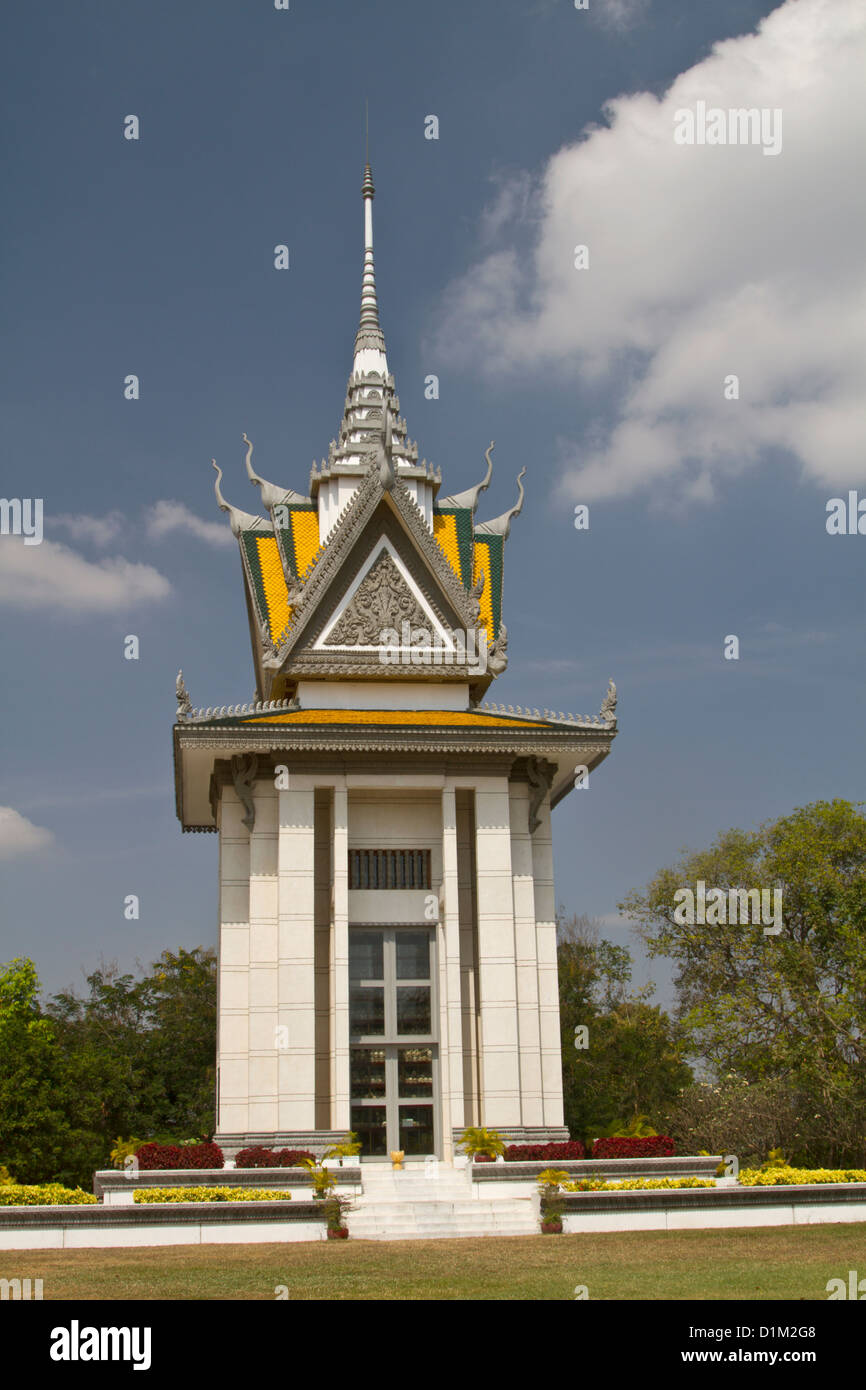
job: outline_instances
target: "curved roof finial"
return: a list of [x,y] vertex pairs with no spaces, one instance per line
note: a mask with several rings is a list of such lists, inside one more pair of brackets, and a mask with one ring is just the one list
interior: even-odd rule
[[475,529],[479,534],[502,535],[504,540],[508,538],[510,531],[511,521],[522,511],[525,495],[522,479],[526,471],[524,466],[518,475],[517,480],[519,495],[517,503],[508,511],[492,521],[482,524]]
[[269,524],[262,517],[253,515],[235,507],[226,501],[221,491],[222,471],[214,459],[212,465],[217,474],[214,485],[215,496],[220,509],[228,514],[233,535],[238,536],[243,530],[258,529],[271,529]]
[[496,441],[492,441],[485,453],[487,465],[487,470],[483,481],[459,494],[453,495],[438,501],[437,510],[458,509],[470,509],[474,514],[480,493],[487,490],[491,479],[493,466],[491,456]]
[[391,491],[396,481],[396,475],[393,458],[393,433],[390,407],[386,401],[384,409],[384,419],[380,437],[373,446],[369,458],[368,471],[377,470],[379,478],[383,491]]
[[254,446],[244,431],[242,438],[247,447],[245,461],[246,471],[251,482],[260,488],[263,505],[270,512],[276,506],[281,504],[287,506],[302,504],[309,504],[309,498],[302,495],[291,489],[281,488],[262,478],[254,471],[251,461]]

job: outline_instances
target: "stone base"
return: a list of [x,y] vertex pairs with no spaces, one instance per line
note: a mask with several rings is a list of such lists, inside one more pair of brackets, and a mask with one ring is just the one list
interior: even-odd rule
[[[563,1126],[539,1126],[535,1127],[515,1126],[500,1126],[492,1125],[487,1127],[496,1130],[507,1144],[541,1144],[555,1142],[560,1143],[567,1142],[571,1139],[568,1129]],[[456,1149],[463,1131],[463,1128],[452,1130],[453,1143]]]
[[222,1149],[225,1159],[232,1161],[240,1150],[259,1145],[269,1149],[283,1149],[306,1150],[319,1157],[328,1149],[348,1138],[348,1131],[318,1129],[310,1131],[255,1133],[216,1133],[213,1140]]
[[[260,1146],[270,1149],[305,1149],[320,1157],[326,1150],[347,1138],[347,1131],[319,1129],[310,1131],[255,1133],[216,1133],[213,1140],[222,1150],[226,1160],[233,1160],[239,1151],[247,1147]],[[493,1126],[508,1144],[539,1144],[553,1142],[568,1142],[569,1131],[563,1126],[540,1126],[536,1127],[514,1126]],[[452,1130],[452,1141],[455,1154],[459,1155],[458,1143],[464,1130],[460,1127]],[[386,1163],[388,1159],[383,1157],[380,1161]],[[365,1157],[362,1150],[360,1160]]]

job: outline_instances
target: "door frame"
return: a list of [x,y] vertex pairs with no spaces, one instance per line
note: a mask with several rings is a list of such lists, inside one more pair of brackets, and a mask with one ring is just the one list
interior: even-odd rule
[[[439,1004],[438,933],[435,925],[417,922],[397,923],[365,923],[349,923],[349,946],[353,931],[374,931],[383,933],[383,977],[381,981],[349,980],[349,1006],[353,985],[382,985],[384,994],[385,1032],[381,1037],[352,1032],[350,1023],[349,1043],[350,1053],[350,1113],[353,1106],[369,1108],[384,1107],[386,1112],[386,1151],[384,1155],[361,1155],[361,1160],[384,1161],[393,1149],[400,1149],[399,1049],[416,1046],[430,1049],[432,1053],[432,1086],[433,1154],[442,1158],[441,1086],[440,1079],[441,1055]],[[425,933],[430,943],[430,967],[429,980],[416,979],[415,983],[430,987],[431,1030],[429,1034],[401,1035],[396,1032],[396,989],[401,983],[396,974],[396,954],[393,947],[398,933],[411,930]],[[385,1051],[385,1100],[353,1100],[351,1093],[351,1051],[356,1048]],[[405,1098],[401,1103],[406,1106],[428,1103],[427,1098]],[[404,1162],[423,1162],[426,1154],[407,1155]],[[396,1130],[397,1144],[390,1142]],[[393,1022],[393,1032],[389,1032],[389,1022]]]

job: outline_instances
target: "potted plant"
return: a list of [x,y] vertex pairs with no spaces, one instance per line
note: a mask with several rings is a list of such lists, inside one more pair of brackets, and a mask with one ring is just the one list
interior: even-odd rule
[[335,1161],[338,1166],[342,1167],[345,1159],[355,1157],[360,1153],[362,1145],[358,1138],[356,1133],[350,1131],[344,1140],[332,1146],[324,1153],[323,1162]]
[[304,1158],[301,1163],[311,1172],[313,1184],[313,1196],[315,1200],[325,1200],[329,1198],[335,1189],[336,1181],[332,1173],[315,1158]]
[[540,1201],[540,1212],[541,1232],[545,1234],[562,1234],[562,1213],[564,1204],[561,1192],[561,1184],[568,1180],[568,1172],[549,1168],[542,1171],[538,1177],[538,1185]]
[[497,1130],[480,1127],[466,1127],[459,1141],[459,1145],[471,1161],[492,1161],[498,1156],[504,1154],[505,1142]]
[[349,1231],[345,1221],[345,1215],[351,1208],[351,1200],[347,1195],[334,1192],[327,1199],[325,1208],[327,1225],[326,1232],[327,1239],[348,1239]]

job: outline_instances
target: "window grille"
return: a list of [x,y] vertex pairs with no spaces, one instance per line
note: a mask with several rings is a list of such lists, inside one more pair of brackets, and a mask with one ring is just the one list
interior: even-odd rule
[[349,887],[353,889],[429,889],[431,870],[430,866],[431,854],[430,849],[349,849]]

